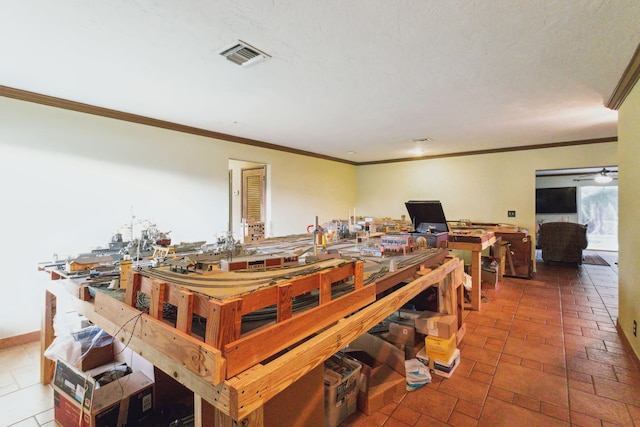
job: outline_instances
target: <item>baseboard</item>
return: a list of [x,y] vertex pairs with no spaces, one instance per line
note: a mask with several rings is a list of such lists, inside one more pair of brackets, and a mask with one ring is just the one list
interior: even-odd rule
[[30,343],[41,340],[40,339],[41,334],[39,330],[24,334],[6,338],[0,338],[0,349],[1,350]]
[[627,337],[624,333],[622,327],[617,319],[616,324],[616,329],[618,332],[618,334],[621,338],[623,345],[629,352],[636,365],[637,369],[640,370],[640,359],[638,354],[636,354]]

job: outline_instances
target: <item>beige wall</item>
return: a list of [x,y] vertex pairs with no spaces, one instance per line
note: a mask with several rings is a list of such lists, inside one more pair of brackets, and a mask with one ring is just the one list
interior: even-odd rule
[[[440,200],[448,220],[454,221],[463,218],[479,222],[509,223],[535,230],[535,170],[613,165],[617,164],[617,142],[599,144],[458,157],[357,167],[357,188],[358,212],[369,215],[398,217],[407,213],[403,203],[409,200]],[[516,218],[507,217],[507,210],[516,210]]]
[[355,166],[238,144],[54,108],[0,97],[0,179],[2,183],[0,268],[3,272],[0,287],[4,303],[0,315],[0,339],[39,329],[44,274],[36,272],[38,262],[52,259],[54,252],[61,258],[107,244],[113,232],[131,220],[131,209],[138,219],[151,220],[162,231],[170,231],[174,241],[213,240],[228,227],[228,180],[229,158],[270,164],[272,222],[268,226],[274,235],[305,233],[317,214],[321,221],[343,216],[349,207],[355,206]]
[[640,252],[640,126],[640,85],[638,83],[628,96],[619,111],[618,131],[619,139],[618,147],[619,153],[619,264],[619,325],[635,351],[636,355],[640,356],[640,338],[632,335],[632,327],[634,319],[640,323],[640,263],[638,259]]

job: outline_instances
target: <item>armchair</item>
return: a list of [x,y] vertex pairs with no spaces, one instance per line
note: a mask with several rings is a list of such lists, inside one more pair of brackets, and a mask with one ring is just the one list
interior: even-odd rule
[[582,250],[586,248],[588,243],[587,238],[587,226],[580,224],[568,222],[549,222],[540,225],[539,234],[539,245],[542,250],[542,257],[544,261],[555,261],[582,264]]

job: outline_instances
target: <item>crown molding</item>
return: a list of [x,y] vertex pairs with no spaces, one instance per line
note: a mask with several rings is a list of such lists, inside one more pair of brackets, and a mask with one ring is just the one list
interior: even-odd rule
[[544,144],[540,144],[492,149],[469,151],[437,155],[417,157],[392,159],[366,162],[361,162],[357,164],[358,166],[415,161],[437,159],[475,155],[490,154],[521,151],[553,148],[602,143],[614,142],[618,141],[617,136],[584,140],[579,140]]
[[639,44],[631,60],[627,66],[618,83],[607,103],[606,107],[617,111],[640,78],[640,44]]
[[391,159],[363,162],[356,162],[260,141],[221,133],[161,120],[68,100],[0,85],[0,96],[83,113],[155,127],[252,146],[348,164],[356,166],[361,166],[456,157],[485,154],[491,154],[539,149],[612,142],[618,141],[616,136],[612,137],[545,144],[541,144],[493,149],[468,151],[429,156]]
[[201,136],[257,147],[338,162],[355,165],[355,162],[311,152],[265,142],[207,130],[143,116],[77,102],[0,85],[0,96],[83,113],[150,126]]

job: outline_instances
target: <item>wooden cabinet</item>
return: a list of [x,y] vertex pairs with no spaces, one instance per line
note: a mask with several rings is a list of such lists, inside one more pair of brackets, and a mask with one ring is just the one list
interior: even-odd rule
[[526,278],[528,279],[532,277],[532,264],[531,253],[532,255],[531,239],[527,231],[505,232],[495,231],[496,236],[501,237],[502,244],[505,245],[506,252],[505,261],[504,276]]

